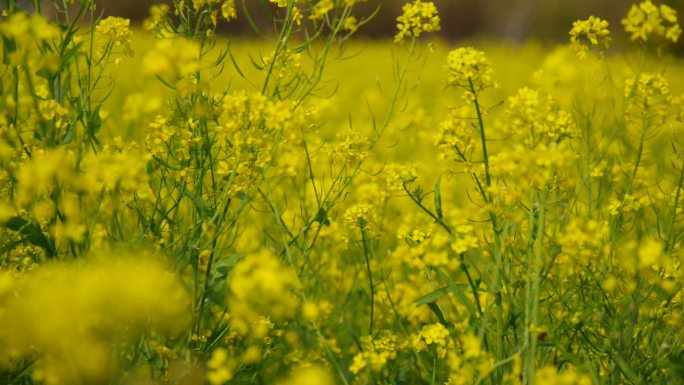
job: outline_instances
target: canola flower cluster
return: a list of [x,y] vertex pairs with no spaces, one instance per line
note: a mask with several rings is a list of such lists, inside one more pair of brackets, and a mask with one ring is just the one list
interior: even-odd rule
[[647,41],[654,36],[659,36],[676,44],[682,31],[677,18],[677,11],[665,4],[655,5],[649,0],[640,3],[632,5],[627,15],[622,21],[626,31],[630,34],[630,39],[635,40]]
[[403,6],[403,14],[397,18],[398,24],[398,32],[395,36],[395,42],[402,42],[408,38],[417,38],[422,35],[420,34],[441,31],[440,20],[437,9],[434,3],[429,1],[416,0]]
[[[141,30],[119,17],[98,18],[101,2],[52,1],[52,17],[8,0],[0,20],[0,384],[206,384],[353,385],[358,384],[541,385],[676,384],[682,381],[684,325],[682,295],[684,187],[684,90],[677,79],[684,74],[682,61],[665,54],[682,32],[675,8],[647,0],[631,6],[622,22],[629,46],[609,46],[620,33],[596,15],[569,25],[569,43],[554,48],[473,43],[455,47],[422,43],[440,28],[439,10],[432,1],[409,0],[398,15],[394,43],[357,42],[352,34],[373,19],[360,18],[355,6],[378,0],[269,0],[274,31],[260,31],[264,43],[215,36],[222,24],[252,16],[235,0],[178,0],[152,6]],[[369,62],[381,72],[375,88],[363,73]]]
[[[571,46],[577,51],[579,57],[583,58],[587,56],[588,47],[592,47],[602,45],[608,49],[611,38],[610,37],[609,24],[607,21],[591,15],[588,19],[575,21],[569,33],[570,35]],[[587,40],[588,44],[582,42]]]

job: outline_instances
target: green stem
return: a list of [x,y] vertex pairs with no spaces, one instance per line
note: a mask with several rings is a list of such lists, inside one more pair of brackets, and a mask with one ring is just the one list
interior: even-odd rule
[[453,231],[441,218],[426,207],[422,204],[421,200],[414,196],[408,189],[407,185],[404,182],[402,185],[404,190],[412,201],[423,211],[427,214],[438,224],[450,235],[453,235]]
[[[496,298],[496,325],[497,335],[499,339],[497,349],[497,358],[500,361],[505,359],[504,341],[504,324],[502,296],[503,258],[501,244],[501,232],[496,215],[491,207],[489,213],[494,239],[493,252],[495,265],[494,282],[491,289]],[[467,92],[470,92],[473,97],[473,102],[476,112],[482,149],[483,162],[485,170],[485,181],[487,189],[491,187],[491,176],[484,119],[478,97],[478,93],[472,80],[469,76]],[[486,203],[491,205],[493,201],[488,191],[483,191],[483,197]],[[502,368],[497,368],[495,380],[500,381],[503,375]],[[484,189],[480,185],[480,191]]]
[[[641,163],[643,154],[645,138],[646,131],[647,127],[647,123],[645,121],[642,123],[642,127],[636,157],[635,163],[627,185],[627,188],[623,197],[632,193],[634,181],[635,181],[638,170]],[[623,210],[620,210],[619,214],[616,220],[615,232],[614,236],[621,232],[624,218]]]
[[286,17],[283,28],[279,34],[273,56],[269,65],[268,71],[262,87],[261,93],[265,95],[267,91],[270,80],[274,70],[275,64],[281,51],[286,48],[292,29],[292,24],[294,23],[293,16],[294,2],[293,0],[289,0],[287,6]]
[[[526,331],[527,341],[529,348],[526,352],[526,356],[525,366],[526,370],[527,384],[534,384],[534,378],[536,351],[538,339],[537,331],[538,325],[539,298],[541,282],[541,268],[544,250],[544,240],[547,190],[542,193],[538,203],[538,217],[534,219],[534,198],[530,203],[530,235],[534,236],[533,243],[529,246],[530,257],[528,263],[528,285],[530,280],[532,280],[531,288],[528,286],[528,291],[526,307],[527,313]],[[533,235],[534,228],[536,225],[536,233]]]
[[368,246],[368,241],[365,230],[361,227],[361,231],[363,247],[365,262],[367,268],[367,272],[369,281],[370,291],[370,312],[369,331],[369,335],[373,335],[374,311],[375,287],[374,285],[372,273],[370,265],[370,258]]
[[407,57],[406,61],[404,62],[397,79],[397,86],[391,100],[389,109],[382,124],[379,132],[373,144],[375,144],[383,134],[390,122],[396,108],[396,105],[399,99],[399,95],[401,94],[402,84],[404,83],[407,71],[412,58],[415,51],[416,45],[416,38],[414,37],[411,41],[411,43]]
[[670,227],[667,240],[667,243],[665,247],[665,252],[667,252],[673,248],[675,244],[676,239],[675,235],[675,231],[677,211],[682,190],[682,186],[684,183],[684,163],[681,169],[674,200],[672,211],[672,215],[670,221]]
[[[198,318],[195,327],[196,335],[201,335],[202,321],[205,310],[205,304],[210,287],[211,281],[211,274],[214,262],[216,250],[218,245],[218,241],[221,234],[218,228],[217,228],[212,241],[210,254],[207,265],[204,277],[204,281],[198,305]],[[229,198],[224,207],[222,214],[218,219],[221,222],[226,216],[232,200]]]
[[468,78],[469,90],[473,97],[473,103],[476,110],[477,118],[481,141],[483,156],[483,160],[485,168],[485,173],[486,183],[487,187],[491,187],[491,179],[489,163],[487,146],[487,142],[485,133],[484,122],[479,101],[478,96],[471,78]]

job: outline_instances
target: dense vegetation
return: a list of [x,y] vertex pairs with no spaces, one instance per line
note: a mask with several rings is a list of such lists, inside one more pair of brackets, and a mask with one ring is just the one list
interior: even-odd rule
[[[98,18],[98,5],[91,0],[50,1],[57,18],[42,17],[40,0],[26,11],[14,0],[3,0],[0,102],[0,384],[290,384],[294,385],[371,384],[597,384],[684,384],[682,286],[684,183],[684,63],[665,54],[682,34],[675,9],[648,0],[632,6],[619,27],[593,16],[569,26],[568,44],[555,47],[477,41],[455,46],[429,38],[440,26],[439,10],[431,1],[408,1],[397,21],[394,42],[364,41],[353,34],[374,20],[355,17],[354,7],[365,0],[270,0],[275,11],[272,31],[261,31],[260,39],[216,37],[218,27],[242,17],[233,0],[174,0],[174,6],[155,5],[139,31],[119,17]],[[611,47],[611,34],[624,34],[631,44]]]

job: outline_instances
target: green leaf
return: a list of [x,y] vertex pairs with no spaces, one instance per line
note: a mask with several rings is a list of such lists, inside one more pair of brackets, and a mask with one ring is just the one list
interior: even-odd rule
[[175,86],[168,81],[163,78],[159,75],[156,75],[156,78],[164,85],[170,89],[175,91]]
[[236,264],[247,255],[243,253],[236,253],[220,259],[214,263],[213,267],[219,272],[223,274],[227,275],[234,265]]
[[[474,306],[469,302],[464,293],[465,288],[461,290],[454,291],[454,293],[461,303],[467,308],[470,315],[474,316],[478,315],[478,312],[475,306]],[[467,287],[467,284],[462,286]]]
[[93,7],[94,7],[94,5],[93,0],[79,0],[79,3],[84,7],[89,9]]
[[101,105],[98,105],[90,114],[88,117],[87,129],[87,133],[88,133],[90,137],[94,137],[98,133],[102,126],[102,120],[100,116],[100,111]]
[[35,72],[38,77],[42,78],[48,81],[48,82],[52,82],[55,76],[55,74],[47,69],[48,68],[42,68]]
[[318,211],[313,221],[323,224],[327,226],[330,226],[330,222],[328,218],[326,210],[321,207]]
[[236,194],[236,196],[239,200],[243,202],[247,202],[249,200],[249,196],[244,192],[242,191],[238,191]]
[[66,131],[61,141],[61,144],[67,144],[72,142],[76,137],[76,128],[74,124],[69,124],[66,129]]
[[423,305],[428,304],[434,302],[438,299],[452,292],[450,286],[444,286],[422,297],[421,297],[414,301],[418,305]]
[[3,64],[5,65],[9,65],[9,61],[10,57],[11,54],[16,51],[17,47],[16,41],[13,39],[8,38],[4,36],[2,37],[3,45]]
[[227,52],[228,56],[237,72],[241,77],[246,79],[247,78],[243,72],[242,71],[240,67],[232,53],[231,48],[229,45]]
[[452,283],[421,297],[414,301],[418,305],[426,305],[431,306],[431,304],[435,304],[438,299],[446,295],[453,293],[458,299],[468,310],[472,314],[478,314],[476,309],[468,300],[464,293],[466,291],[470,290],[470,286],[466,284],[460,284]]
[[427,304],[430,309],[437,317],[440,323],[444,325],[444,326],[448,328],[449,324],[439,306],[434,302],[431,302]]
[[439,219],[443,219],[442,203],[441,188],[441,176],[440,176],[437,181],[435,185],[434,192],[434,200],[436,213]]
[[57,73],[62,73],[68,66],[76,57],[80,51],[80,50],[84,42],[79,42],[74,44],[68,49],[62,52],[60,59],[59,67],[58,68]]
[[42,231],[40,227],[20,217],[13,217],[1,225],[1,226],[13,231],[17,232],[25,237],[26,240],[34,245],[44,249],[48,258],[54,258],[56,255],[56,250],[53,241],[48,238]]
[[466,284],[451,284],[440,288],[428,294],[421,297],[414,301],[417,305],[423,305],[431,303],[442,297],[451,293],[458,293],[468,289],[470,287]]

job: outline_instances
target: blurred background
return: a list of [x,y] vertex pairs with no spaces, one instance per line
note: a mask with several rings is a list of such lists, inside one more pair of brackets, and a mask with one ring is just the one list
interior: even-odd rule
[[[620,22],[632,4],[642,0],[433,0],[437,5],[442,21],[442,30],[439,35],[442,39],[455,40],[473,37],[485,37],[502,38],[512,42],[522,42],[532,39],[543,42],[567,41],[568,33],[573,21],[593,15],[608,20],[614,40],[622,40],[626,38]],[[358,33],[365,36],[379,38],[392,36],[396,31],[396,19],[401,13],[402,5],[411,0],[368,0],[356,5],[355,16],[359,19],[379,10],[373,21],[360,29]],[[245,8],[256,24],[264,31],[272,30],[272,12],[275,7],[267,0],[236,0],[238,8],[239,18],[228,25],[224,24],[220,33],[254,36],[254,32],[245,16]],[[105,16],[117,16],[129,18],[137,24],[147,17],[150,6],[159,3],[171,3],[171,0],[96,0],[97,10]],[[680,24],[684,19],[684,0],[654,0],[654,4],[667,4],[679,12]],[[670,45],[667,50],[684,53],[684,38],[674,46]],[[17,0],[27,9],[31,9],[31,0]],[[42,3],[49,4],[50,0]]]
[[[621,26],[620,21],[626,14],[630,6],[639,0],[434,0],[440,12],[442,20],[442,37],[449,40],[478,36],[500,37],[520,42],[532,38],[551,41],[566,40],[568,31],[573,21],[593,15],[609,20],[612,30],[616,32],[616,26]],[[390,36],[395,33],[395,19],[401,12],[401,7],[407,0],[369,0],[358,5],[357,15],[368,15],[380,6],[379,13],[374,21],[361,29],[359,33],[374,37]],[[149,6],[161,0],[97,0],[99,9],[109,15],[126,17],[139,21],[146,17]],[[268,30],[268,9],[268,0],[237,0],[239,8],[245,4],[257,23],[263,25]],[[250,33],[250,28],[244,16],[232,23],[226,33]],[[684,0],[656,0],[655,3],[665,3],[679,11],[681,21],[684,11]]]

